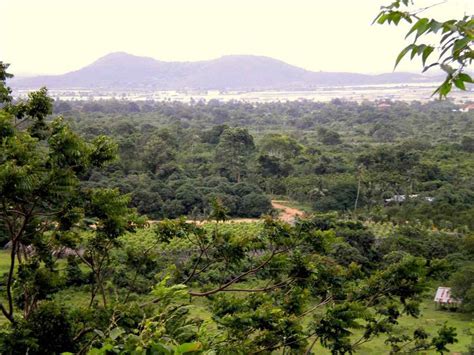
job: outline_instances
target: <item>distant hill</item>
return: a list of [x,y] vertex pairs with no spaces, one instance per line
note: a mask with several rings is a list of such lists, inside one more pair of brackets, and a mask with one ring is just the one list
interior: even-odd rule
[[186,62],[169,62],[159,61],[152,58],[136,56],[121,52],[106,55],[84,68],[61,75],[40,76],[14,79],[9,82],[14,89],[32,89],[44,86],[56,89],[68,89],[77,88],[114,90],[119,89],[182,90],[186,89],[197,90],[216,89],[220,90],[309,89],[320,86],[365,85],[372,84],[431,82],[432,78],[416,74],[406,73],[392,73],[377,75],[373,75],[339,72],[312,72],[269,57],[245,55],[231,55],[208,61]]

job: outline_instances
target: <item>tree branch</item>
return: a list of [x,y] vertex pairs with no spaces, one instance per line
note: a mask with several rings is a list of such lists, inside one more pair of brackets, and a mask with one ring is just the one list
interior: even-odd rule
[[278,251],[273,251],[268,259],[258,266],[243,273],[221,286],[215,289],[209,291],[203,292],[195,292],[191,291],[188,293],[192,296],[200,297],[207,296],[217,293],[224,290],[233,284],[237,282],[246,276],[247,276],[258,271],[264,267],[272,260],[275,255],[288,251],[288,249],[284,249],[286,250]]

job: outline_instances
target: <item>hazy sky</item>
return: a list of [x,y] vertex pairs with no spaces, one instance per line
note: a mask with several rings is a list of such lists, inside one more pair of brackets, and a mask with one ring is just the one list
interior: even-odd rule
[[[2,34],[0,41],[0,60],[12,63],[11,70],[15,74],[36,73],[62,73],[82,67],[110,52],[121,51],[168,61],[189,61],[211,59],[228,54],[249,54],[270,56],[300,67],[316,71],[388,72],[392,70],[395,56],[404,47],[404,28],[370,25],[381,5],[391,2],[380,0],[0,0],[0,7]],[[474,0],[448,0],[435,8],[427,13],[445,19],[474,13]],[[418,70],[418,64],[406,62],[398,70]],[[440,0],[416,0],[416,4],[421,7]]]

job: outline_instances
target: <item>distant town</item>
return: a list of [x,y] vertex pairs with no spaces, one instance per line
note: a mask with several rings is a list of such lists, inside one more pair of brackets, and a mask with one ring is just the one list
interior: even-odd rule
[[[116,100],[137,101],[175,101],[184,102],[217,100],[225,102],[230,101],[257,102],[297,101],[302,100],[328,102],[337,98],[345,100],[358,102],[369,101],[417,101],[424,102],[436,100],[437,96],[432,94],[440,83],[414,83],[346,86],[329,86],[311,90],[291,91],[272,90],[260,91],[190,90],[162,90],[158,91],[136,90],[121,90],[111,91],[103,89],[50,89],[49,93],[55,100],[74,101]],[[472,89],[465,91],[454,91],[449,99],[459,104],[472,101],[473,95]],[[31,90],[25,89],[14,90],[15,97],[24,99]]]

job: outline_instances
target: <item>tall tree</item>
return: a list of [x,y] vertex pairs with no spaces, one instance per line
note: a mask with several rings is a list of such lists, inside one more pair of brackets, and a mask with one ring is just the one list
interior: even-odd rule
[[[100,167],[115,157],[116,145],[102,135],[90,142],[86,142],[73,132],[63,121],[61,117],[49,121],[48,117],[52,110],[52,99],[48,97],[46,88],[30,93],[27,100],[13,104],[4,80],[9,76],[6,72],[8,66],[0,62],[0,134],[0,225],[9,239],[10,255],[10,263],[5,290],[6,304],[0,302],[0,308],[4,316],[11,322],[15,322],[15,301],[26,319],[40,299],[53,289],[55,269],[52,253],[53,249],[71,242],[84,215],[89,193],[81,188],[80,176],[92,167]],[[39,274],[48,275],[41,280],[48,280],[48,285],[38,284]],[[14,272],[18,266],[18,273]]]
[[236,182],[240,182],[247,169],[248,164],[248,160],[255,149],[255,146],[253,138],[250,134],[247,129],[239,128],[228,128],[221,134],[219,145],[218,143],[216,154],[216,161],[221,171],[222,172]]

